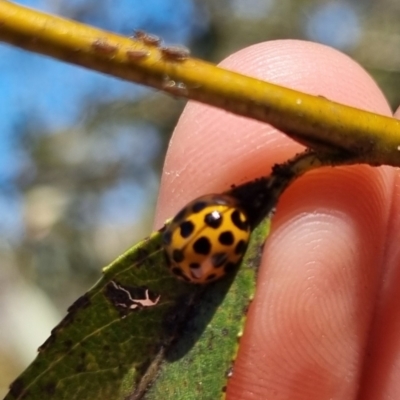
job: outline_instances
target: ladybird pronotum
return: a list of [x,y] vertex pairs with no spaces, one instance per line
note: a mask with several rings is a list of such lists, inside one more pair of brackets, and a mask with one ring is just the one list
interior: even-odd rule
[[163,234],[163,244],[171,271],[180,278],[195,283],[207,283],[220,278],[235,268],[242,258],[246,250],[250,234],[250,225],[244,211],[238,206],[236,201],[233,197],[225,195],[207,195],[194,200],[181,210],[170,223]]

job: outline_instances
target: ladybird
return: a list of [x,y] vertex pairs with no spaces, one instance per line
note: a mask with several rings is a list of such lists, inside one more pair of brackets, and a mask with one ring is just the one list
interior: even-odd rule
[[195,283],[207,283],[218,279],[234,269],[242,258],[246,250],[250,235],[250,225],[246,215],[233,196],[221,194],[203,196],[191,202],[178,213],[169,224],[163,234],[163,243],[169,267],[173,274],[184,280]]

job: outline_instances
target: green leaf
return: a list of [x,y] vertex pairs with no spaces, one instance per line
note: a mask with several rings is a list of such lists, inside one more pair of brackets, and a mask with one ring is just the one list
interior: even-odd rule
[[236,276],[221,280],[212,285],[208,285],[195,307],[193,316],[187,322],[181,336],[164,361],[158,376],[145,398],[153,400],[160,399],[182,399],[189,400],[206,399],[214,400],[220,398],[223,393],[227,383],[227,378],[233,374],[234,362],[249,305],[254,296],[258,269],[263,245],[270,228],[270,219],[265,220],[253,231],[248,250]]
[[205,286],[195,285],[178,280],[168,270],[161,246],[161,233],[157,232],[125,253],[113,263],[104,269],[104,275],[97,284],[70,307],[67,315],[52,332],[50,337],[39,349],[39,354],[34,361],[11,386],[6,400],[22,399],[29,400],[48,398],[55,399],[138,399],[144,396],[148,399],[216,399],[221,395],[236,352],[238,334],[242,329],[247,308],[254,294],[256,273],[261,246],[269,229],[269,222],[260,226],[254,233],[245,259],[237,274]]

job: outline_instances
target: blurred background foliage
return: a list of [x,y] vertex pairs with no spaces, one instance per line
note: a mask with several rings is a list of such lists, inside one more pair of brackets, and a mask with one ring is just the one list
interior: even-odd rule
[[[0,44],[0,360],[0,396],[5,393],[9,384],[35,356],[36,350],[65,313],[67,307],[99,278],[101,268],[151,231],[153,212],[166,146],[185,102],[164,94]],[[335,47],[359,61],[376,79],[394,108],[400,103],[400,2],[396,0],[342,0],[145,0],[22,0],[18,3],[126,35],[140,29],[161,36],[167,44],[182,44],[190,48],[193,55],[216,63],[231,53],[251,44],[274,39],[295,38],[316,41]]]

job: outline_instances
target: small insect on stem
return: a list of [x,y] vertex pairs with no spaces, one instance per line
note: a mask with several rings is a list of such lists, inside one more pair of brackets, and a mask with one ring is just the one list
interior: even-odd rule
[[150,54],[150,52],[146,50],[130,50],[126,51],[126,56],[128,60],[135,61],[140,60],[149,56]]
[[147,45],[152,46],[158,47],[159,46],[161,42],[161,38],[155,35],[151,34],[149,34],[141,30],[136,30],[133,37]]
[[190,54],[190,50],[182,46],[169,46],[165,47],[161,47],[160,50],[162,54],[163,57],[169,60],[174,61],[183,61],[189,58]]
[[108,43],[106,39],[96,39],[92,44],[92,48],[98,53],[106,55],[111,55],[115,54],[118,50],[118,46]]

